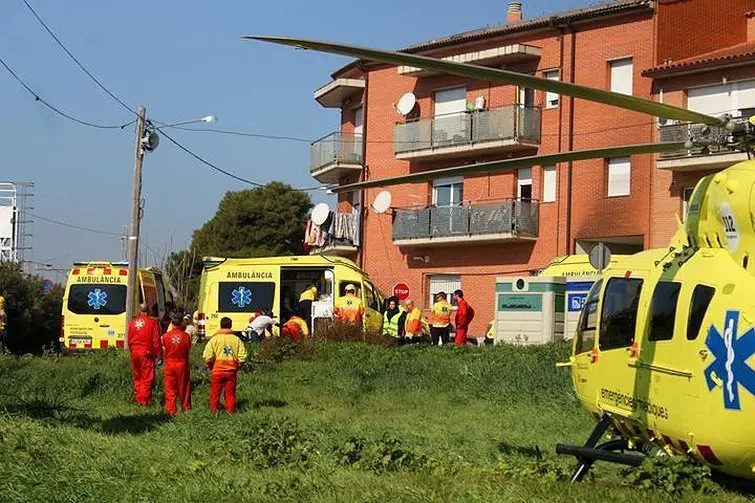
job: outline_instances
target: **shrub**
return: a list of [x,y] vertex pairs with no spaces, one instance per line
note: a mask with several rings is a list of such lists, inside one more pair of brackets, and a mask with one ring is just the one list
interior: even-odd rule
[[379,332],[366,332],[356,325],[334,320],[334,321],[320,324],[316,327],[314,335],[316,339],[322,339],[339,342],[363,342],[388,347],[396,346],[397,342],[395,338],[383,334]]
[[43,295],[43,282],[41,278],[25,274],[19,263],[3,262],[0,266],[0,295],[4,296],[6,300],[7,329],[9,349],[15,353],[30,353],[41,354],[46,350],[57,349],[60,330],[60,321],[63,293],[63,288],[56,285],[49,294]]
[[377,473],[391,472],[401,470],[419,471],[429,467],[430,463],[427,457],[416,453],[404,447],[401,441],[384,434],[380,440],[374,441],[368,441],[362,438],[353,437],[334,450],[339,464],[346,466],[352,466]]
[[711,493],[721,490],[711,478],[711,471],[707,466],[692,462],[686,459],[677,457],[660,456],[646,459],[640,467],[624,470],[624,484],[638,488],[660,490],[671,495],[677,495],[687,492],[696,492]]

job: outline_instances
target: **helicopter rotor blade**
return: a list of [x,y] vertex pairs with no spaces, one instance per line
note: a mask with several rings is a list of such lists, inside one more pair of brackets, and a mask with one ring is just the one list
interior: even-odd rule
[[241,38],[274,43],[312,50],[355,57],[361,59],[396,65],[405,65],[443,73],[543,90],[605,104],[639,112],[666,119],[703,123],[709,125],[724,125],[725,121],[715,117],[685,109],[632,96],[570,83],[542,78],[510,71],[451,61],[413,54],[362,47],[354,45],[285,37],[245,36]]
[[567,162],[603,158],[625,157],[635,155],[654,153],[676,152],[685,148],[685,142],[663,142],[620,146],[524,157],[459,166],[408,174],[399,176],[338,186],[331,189],[335,193],[340,193],[370,188],[420,182],[440,178],[456,176],[468,176],[499,171],[530,167],[537,165],[550,165]]

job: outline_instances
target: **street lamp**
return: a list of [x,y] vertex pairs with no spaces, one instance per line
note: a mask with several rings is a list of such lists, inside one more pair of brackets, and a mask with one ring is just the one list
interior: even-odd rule
[[208,115],[199,119],[188,120],[170,124],[160,124],[160,128],[166,128],[179,126],[198,123],[213,123],[217,121],[217,117],[214,115]]
[[[154,151],[159,144],[158,128],[154,126],[146,119],[146,106],[140,106],[137,111],[136,142],[133,192],[132,199],[130,232],[128,236],[128,269],[126,315],[127,328],[136,311],[135,304],[137,297],[136,291],[138,267],[138,249],[140,229],[140,221],[143,216],[141,204],[142,178],[142,169],[144,153]],[[171,127],[184,124],[199,123],[212,123],[218,119],[213,115],[208,115],[199,119],[185,121],[159,127]],[[124,346],[128,349],[128,334],[125,335]]]

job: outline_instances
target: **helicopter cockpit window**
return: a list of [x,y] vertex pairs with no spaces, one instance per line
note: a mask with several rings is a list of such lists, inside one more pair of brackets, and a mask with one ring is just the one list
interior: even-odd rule
[[687,330],[687,340],[695,340],[699,333],[705,315],[709,305],[715,293],[715,289],[705,285],[697,285],[693,292],[688,321]]
[[575,354],[580,354],[592,350],[594,346],[596,327],[597,329],[598,309],[602,280],[598,280],[592,287],[586,299],[581,313],[576,335]]
[[599,347],[602,351],[631,346],[634,342],[638,307],[643,281],[639,279],[612,278],[608,282],[603,298],[603,302],[600,326]]
[[656,287],[652,297],[650,313],[650,327],[648,341],[662,341],[671,340],[673,337],[679,293],[681,288],[681,284],[674,282],[659,282]]

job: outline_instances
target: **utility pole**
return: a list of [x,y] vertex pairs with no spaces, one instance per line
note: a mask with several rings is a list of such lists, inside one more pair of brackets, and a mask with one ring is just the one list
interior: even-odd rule
[[[137,306],[135,305],[138,268],[138,249],[140,228],[141,210],[142,170],[144,151],[142,142],[145,134],[146,118],[146,106],[139,106],[137,111],[136,134],[136,143],[133,188],[132,207],[130,230],[128,237],[129,262],[128,269],[126,323],[126,333],[131,320],[135,315]],[[124,339],[124,347],[128,349],[128,333]]]

